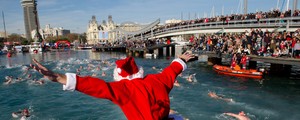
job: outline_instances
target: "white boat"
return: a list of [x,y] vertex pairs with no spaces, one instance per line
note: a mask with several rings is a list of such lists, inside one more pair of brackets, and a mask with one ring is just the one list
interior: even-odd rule
[[175,41],[176,44],[177,42],[176,46],[185,46],[189,44],[189,42],[183,41]]
[[22,51],[23,47],[21,46],[14,46],[15,52],[18,53],[22,53]]
[[91,49],[92,49],[92,46],[78,46],[77,48],[82,50]]
[[157,55],[153,53],[154,54],[148,53],[147,53],[143,56],[146,58],[152,58],[156,59],[157,57]]
[[41,53],[42,51],[42,47],[40,43],[41,42],[33,42],[29,47],[29,52],[32,53]]

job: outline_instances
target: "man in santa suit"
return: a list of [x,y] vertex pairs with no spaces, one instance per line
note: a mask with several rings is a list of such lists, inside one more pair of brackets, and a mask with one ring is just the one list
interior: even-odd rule
[[124,59],[118,60],[116,62],[116,67],[114,71],[114,76],[115,82],[107,82],[99,78],[94,78],[89,76],[83,77],[77,75],[73,73],[60,74],[52,72],[38,62],[34,58],[33,61],[36,65],[30,65],[35,69],[45,76],[49,80],[63,84],[63,89],[72,91],[76,90],[80,92],[84,93],[97,98],[101,98],[110,100],[121,108],[128,120],[155,120],[170,119],[169,117],[170,105],[169,94],[172,88],[176,78],[179,74],[187,68],[186,62],[195,57],[190,52],[186,52],[183,54],[178,56],[178,58],[174,59],[171,64],[164,69],[161,73],[155,74],[150,74],[143,77],[143,70],[138,68],[134,61],[133,57],[128,57]]

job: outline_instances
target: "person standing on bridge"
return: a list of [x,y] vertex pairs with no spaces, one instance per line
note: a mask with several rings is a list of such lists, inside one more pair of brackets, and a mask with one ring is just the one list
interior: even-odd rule
[[34,69],[38,71],[51,81],[56,82],[63,84],[63,89],[72,91],[76,90],[78,91],[97,98],[101,98],[110,100],[121,108],[128,120],[156,120],[169,119],[170,103],[169,94],[173,87],[176,77],[183,71],[187,68],[186,62],[189,62],[195,56],[190,52],[188,51],[183,54],[178,56],[178,58],[174,59],[171,64],[164,69],[161,73],[155,74],[150,74],[144,77],[143,74],[143,69],[139,69],[135,63],[134,58],[130,57],[116,61],[116,67],[114,71],[114,79],[119,81],[111,82],[107,82],[99,78],[94,78],[89,76],[83,77],[77,75],[73,73],[60,74],[52,72],[53,71],[49,70],[33,58],[33,62],[37,65],[31,65]]

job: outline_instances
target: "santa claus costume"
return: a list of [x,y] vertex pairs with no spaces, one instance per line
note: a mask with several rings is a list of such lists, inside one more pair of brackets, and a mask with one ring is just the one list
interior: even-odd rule
[[114,78],[118,81],[112,82],[107,82],[101,79],[87,76],[88,77],[81,77],[73,73],[66,73],[67,79],[67,83],[63,87],[64,90],[78,91],[89,95],[98,98],[108,99],[110,100],[121,108],[128,120],[156,120],[169,119],[170,103],[169,96],[168,96],[172,88],[176,78],[181,72],[187,68],[186,62],[179,58],[174,59],[171,64],[164,69],[161,73],[155,74],[150,74],[143,77],[143,70],[138,68],[134,61],[134,58],[128,56],[127,58],[116,61],[116,67],[114,71]]

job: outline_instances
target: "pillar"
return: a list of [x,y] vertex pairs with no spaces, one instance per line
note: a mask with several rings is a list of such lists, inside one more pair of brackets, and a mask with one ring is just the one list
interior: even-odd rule
[[174,45],[172,46],[171,47],[171,56],[175,56],[175,45]]
[[154,50],[152,49],[147,51],[149,52],[148,53],[152,54],[153,52],[154,54]]
[[276,64],[272,63],[270,69],[270,74],[278,76],[289,76],[290,75],[292,66],[290,65]]
[[249,61],[249,69],[256,69],[257,67],[257,61]]
[[209,57],[208,60],[208,65],[212,65],[216,64],[221,65],[222,63],[222,58],[213,57]]
[[170,47],[168,45],[166,48],[166,56],[170,56]]
[[158,51],[158,56],[163,56],[163,50],[164,52],[163,48],[159,48]]

